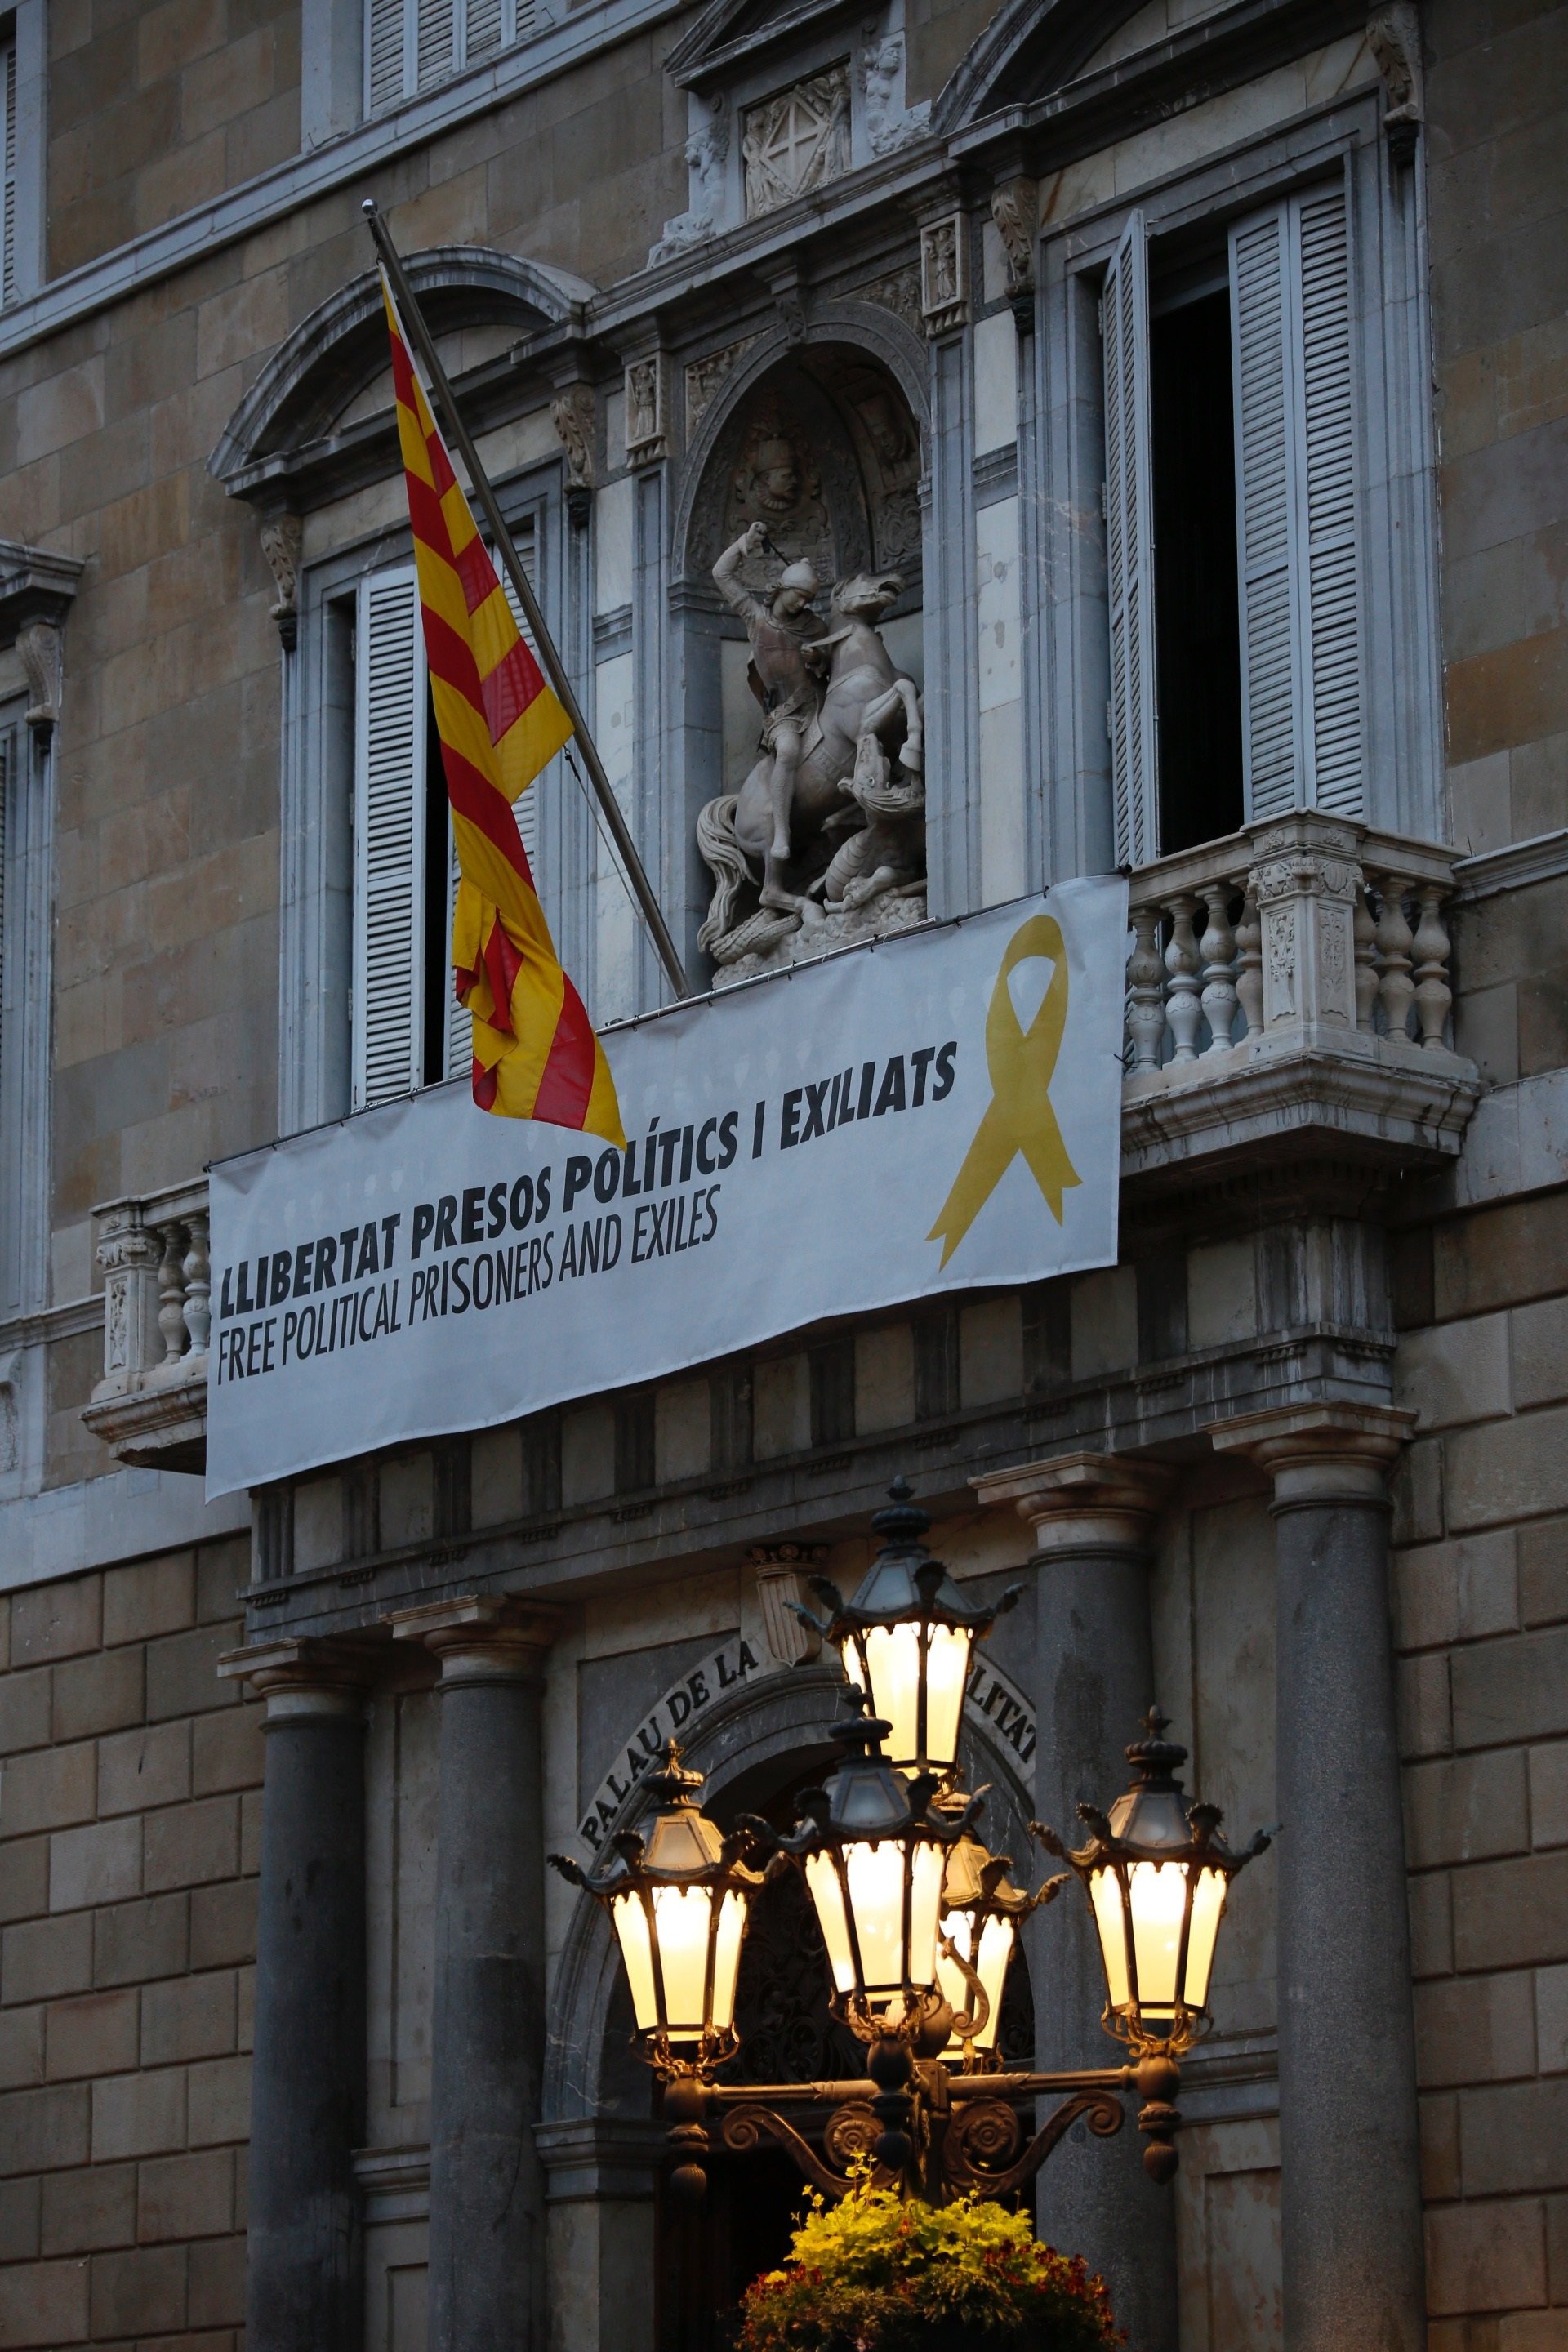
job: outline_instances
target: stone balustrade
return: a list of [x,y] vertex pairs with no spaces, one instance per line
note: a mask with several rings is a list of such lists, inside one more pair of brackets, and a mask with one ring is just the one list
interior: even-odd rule
[[211,1320],[207,1192],[205,1178],[147,1195],[102,1204],[94,1211],[96,1260],[105,1277],[104,1370],[82,1417],[123,1462],[197,1470],[204,1465],[208,1339]]
[[1136,1175],[1162,1162],[1278,1139],[1283,1128],[1316,1126],[1417,1163],[1453,1156],[1479,1090],[1474,1069],[1452,1050],[1450,941],[1444,919],[1456,852],[1305,812],[1257,826],[1140,868],[1131,879],[1124,1101],[1124,1173]]

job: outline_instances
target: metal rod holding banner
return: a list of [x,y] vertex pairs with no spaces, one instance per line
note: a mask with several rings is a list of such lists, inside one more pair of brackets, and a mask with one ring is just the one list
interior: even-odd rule
[[545,671],[573,728],[596,799],[637,901],[666,972],[679,998],[690,993],[684,967],[629,828],[485,470],[459,412],[452,390],[388,229],[374,199],[366,199],[361,208],[393,288],[394,295],[426,373],[445,429],[463,459],[473,495],[477,498],[523,611]]

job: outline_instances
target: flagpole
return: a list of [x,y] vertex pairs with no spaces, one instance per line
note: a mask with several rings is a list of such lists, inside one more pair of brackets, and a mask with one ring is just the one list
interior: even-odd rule
[[684,967],[630,831],[485,470],[459,412],[448,381],[388,229],[374,199],[365,199],[361,209],[392,284],[396,302],[425,368],[445,426],[460,455],[500,557],[521,603],[550,682],[570,721],[584,759],[595,796],[662,963],[679,999],[690,993]]

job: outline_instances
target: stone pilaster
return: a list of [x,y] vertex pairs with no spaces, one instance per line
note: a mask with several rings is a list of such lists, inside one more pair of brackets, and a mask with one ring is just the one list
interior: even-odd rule
[[363,2248],[351,2155],[363,2137],[366,2061],[363,1694],[370,1672],[364,1654],[340,1642],[280,1641],[227,1654],[219,1672],[247,1680],[268,1703],[256,1991],[248,2210],[247,2345],[253,2352],[361,2352],[363,2318]]
[[435,1978],[433,2000],[429,2253],[429,2352],[525,2352],[542,2341],[545,2181],[534,2138],[542,2068],[544,1987],[541,1711],[543,1657],[556,1623],[551,1612],[482,1595],[401,1612],[392,1622],[396,1638],[419,1641],[439,1660],[441,1706]]
[[1210,1428],[1216,1449],[1247,1453],[1273,1477],[1278,1580],[1278,1801],[1280,1818],[1279,2015],[1284,2334],[1289,2352],[1418,2352],[1426,2338],[1414,2039],[1404,1844],[1389,1611],[1385,1475],[1415,1416],[1380,1405],[1325,1402],[1244,1415]]
[[[1036,1698],[1038,1717],[1035,1792],[1037,1817],[1076,1843],[1079,1801],[1107,1806],[1130,1779],[1124,1751],[1154,1698],[1148,1585],[1150,1551],[1170,1475],[1153,1465],[1076,1452],[973,1481],[983,1503],[1012,1502],[1033,1532],[1037,1577]],[[1144,2175],[1136,2132],[1126,2130],[1114,2140],[1068,2139],[1039,2177],[1038,2214],[1041,2232],[1064,2252],[1079,2252],[1106,2277],[1119,2322],[1141,2352],[1175,2352],[1174,2200]],[[1117,2051],[1100,2028],[1106,1995],[1099,1947],[1086,1906],[1071,1887],[1038,1921],[1034,1941],[1037,2063],[1043,2071],[1116,2063]]]

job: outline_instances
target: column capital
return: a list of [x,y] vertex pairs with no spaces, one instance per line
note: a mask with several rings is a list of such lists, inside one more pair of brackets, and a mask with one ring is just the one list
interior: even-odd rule
[[1272,1475],[1277,1506],[1383,1502],[1387,1471],[1415,1427],[1415,1412],[1378,1403],[1330,1399],[1277,1406],[1206,1425],[1215,1452],[1246,1454]]
[[443,1687],[458,1683],[537,1680],[542,1675],[544,1655],[553,1642],[562,1619],[559,1610],[502,1594],[469,1594],[395,1612],[388,1618],[395,1640],[419,1643],[439,1661]]
[[267,1727],[279,1722],[362,1720],[363,1696],[374,1677],[374,1661],[363,1648],[351,1642],[329,1638],[282,1638],[247,1645],[221,1654],[216,1668],[221,1678],[246,1680],[267,1702]]
[[1172,1483],[1172,1473],[1163,1465],[1128,1457],[1079,1451],[971,1479],[970,1483],[982,1505],[1013,1503],[1034,1534],[1037,1553],[1065,1554],[1100,1549],[1145,1550]]

